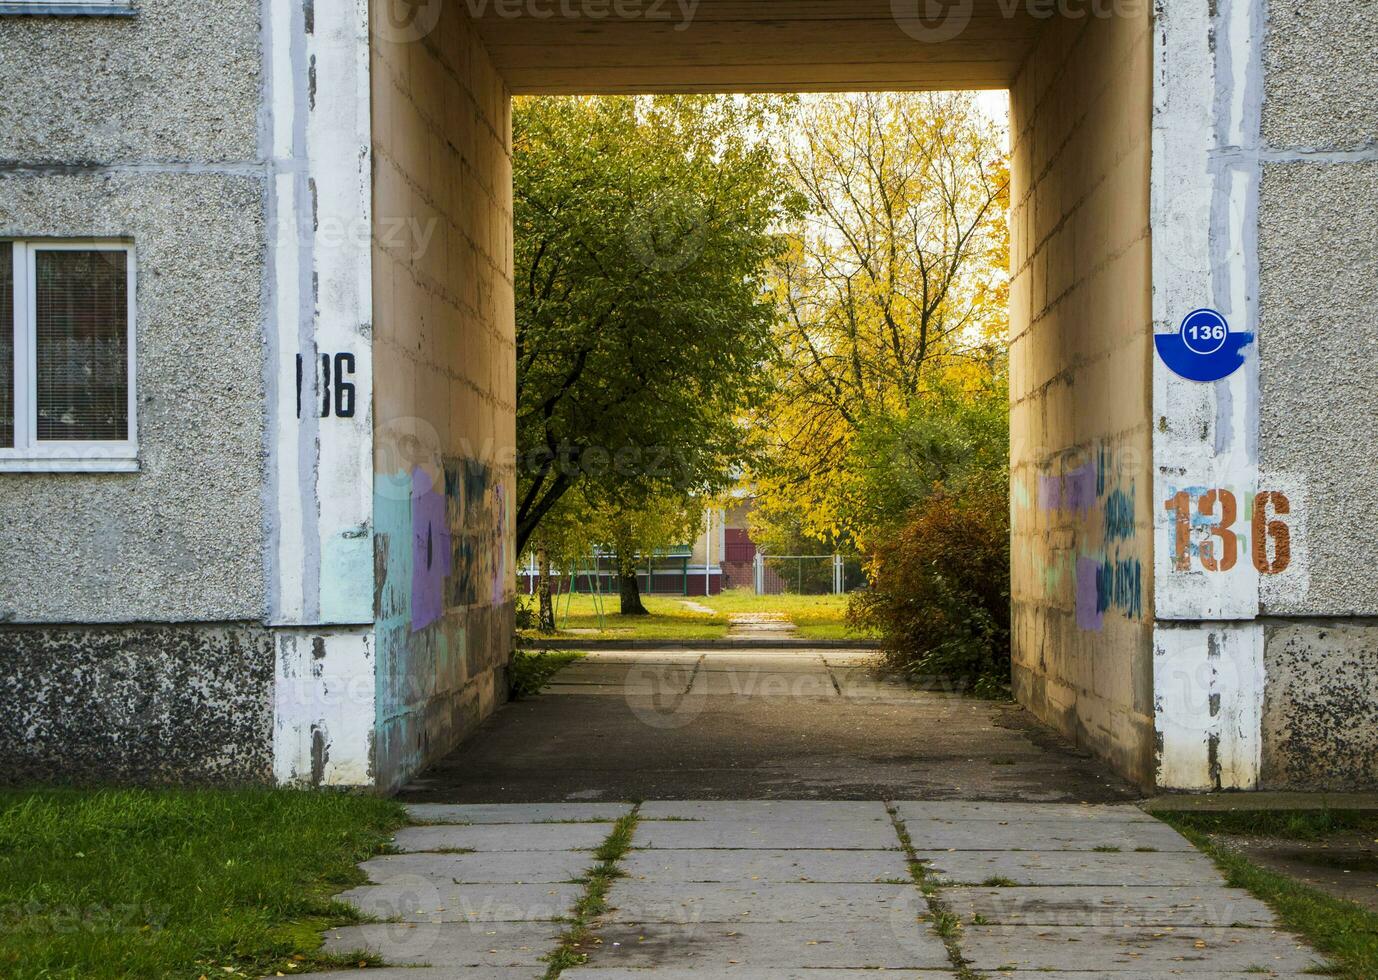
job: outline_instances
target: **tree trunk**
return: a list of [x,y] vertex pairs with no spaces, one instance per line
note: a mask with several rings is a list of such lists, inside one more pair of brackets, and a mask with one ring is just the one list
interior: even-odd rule
[[538,583],[538,601],[539,605],[538,622],[538,631],[542,633],[555,633],[556,627],[551,591],[551,571],[549,555],[545,547],[540,547],[537,552],[537,561],[539,578]]
[[635,554],[625,559],[619,554],[618,559],[618,574],[620,589],[620,613],[625,616],[630,615],[649,615],[648,611],[642,602],[638,586]]

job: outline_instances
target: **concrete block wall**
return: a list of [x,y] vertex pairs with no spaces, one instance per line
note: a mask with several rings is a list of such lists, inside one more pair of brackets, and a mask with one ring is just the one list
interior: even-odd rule
[[118,238],[133,242],[137,265],[138,473],[0,473],[0,679],[0,774],[66,778],[258,781],[271,776],[272,647],[265,629],[265,414],[264,330],[267,171],[261,133],[262,43],[259,0],[143,0],[131,18],[0,17],[0,193],[0,237]]
[[1013,681],[1017,698],[1038,717],[1104,759],[1129,779],[1148,785],[1153,778],[1151,345],[1149,198],[1152,40],[1146,9],[1136,16],[1052,18],[1011,88],[1012,172],[1011,392]]
[[1378,389],[1378,305],[1373,296],[1378,274],[1378,45],[1378,6],[1325,0],[1307,4],[1270,0],[1263,47],[1259,209],[1259,485],[1283,484],[1293,492],[1293,561],[1300,564],[1299,587],[1264,596],[1264,688],[1261,785],[1265,788],[1347,789],[1378,786],[1378,578],[1378,457],[1373,453],[1374,394]]
[[387,790],[452,748],[506,697],[506,671],[514,623],[515,327],[513,304],[510,97],[460,4],[436,5],[438,20],[399,33],[375,4],[371,51],[374,182],[373,250],[377,712],[374,779]]
[[[137,316],[139,473],[124,475],[0,473],[6,517],[0,528],[0,622],[83,623],[260,619],[264,613],[263,520],[265,413],[262,318],[265,236],[264,193],[259,146],[259,19],[257,2],[199,3],[148,0],[134,19],[0,18],[0,82],[8,92],[0,113],[0,237],[122,238],[133,242],[137,266]],[[195,70],[170,72],[167,66],[195,61]]]

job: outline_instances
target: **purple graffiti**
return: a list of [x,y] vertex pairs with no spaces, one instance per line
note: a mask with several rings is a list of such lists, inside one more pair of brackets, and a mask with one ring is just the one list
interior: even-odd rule
[[1078,627],[1083,630],[1100,631],[1103,625],[1103,612],[1100,601],[1099,577],[1102,566],[1100,561],[1094,558],[1081,557],[1077,559],[1076,572],[1076,616]]
[[412,582],[411,625],[414,633],[441,619],[444,608],[444,584],[452,569],[452,547],[445,496],[433,487],[431,476],[419,466],[412,472]]
[[1039,475],[1038,500],[1040,508],[1045,511],[1056,511],[1065,510],[1083,514],[1095,507],[1097,500],[1097,472],[1094,464],[1088,463],[1071,472],[1060,476]]

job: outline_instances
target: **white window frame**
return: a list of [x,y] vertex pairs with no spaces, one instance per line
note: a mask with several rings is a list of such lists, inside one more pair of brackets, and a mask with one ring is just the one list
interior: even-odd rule
[[[0,239],[0,248],[12,248],[14,288],[14,448],[0,448],[0,472],[135,472],[139,471],[136,410],[136,280],[135,251],[132,242],[103,239]],[[36,252],[45,251],[123,251],[126,256],[127,294],[127,439],[119,441],[40,441],[37,437],[37,374]]]
[[69,16],[130,16],[136,12],[133,0],[0,0],[0,15]]

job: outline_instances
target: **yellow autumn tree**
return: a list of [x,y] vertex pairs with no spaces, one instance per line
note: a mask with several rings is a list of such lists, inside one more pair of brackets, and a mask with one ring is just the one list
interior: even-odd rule
[[857,498],[869,490],[863,466],[855,458],[859,435],[871,425],[904,416],[926,398],[988,397],[993,385],[1003,381],[1008,277],[1008,162],[1003,121],[991,117],[973,93],[830,95],[805,99],[799,110],[800,135],[784,144],[789,174],[808,203],[807,219],[794,230],[787,253],[775,265],[771,285],[779,309],[772,395],[754,420],[760,460],[749,475],[758,493],[758,522],[764,538],[790,532],[838,546],[865,547],[869,521]]

